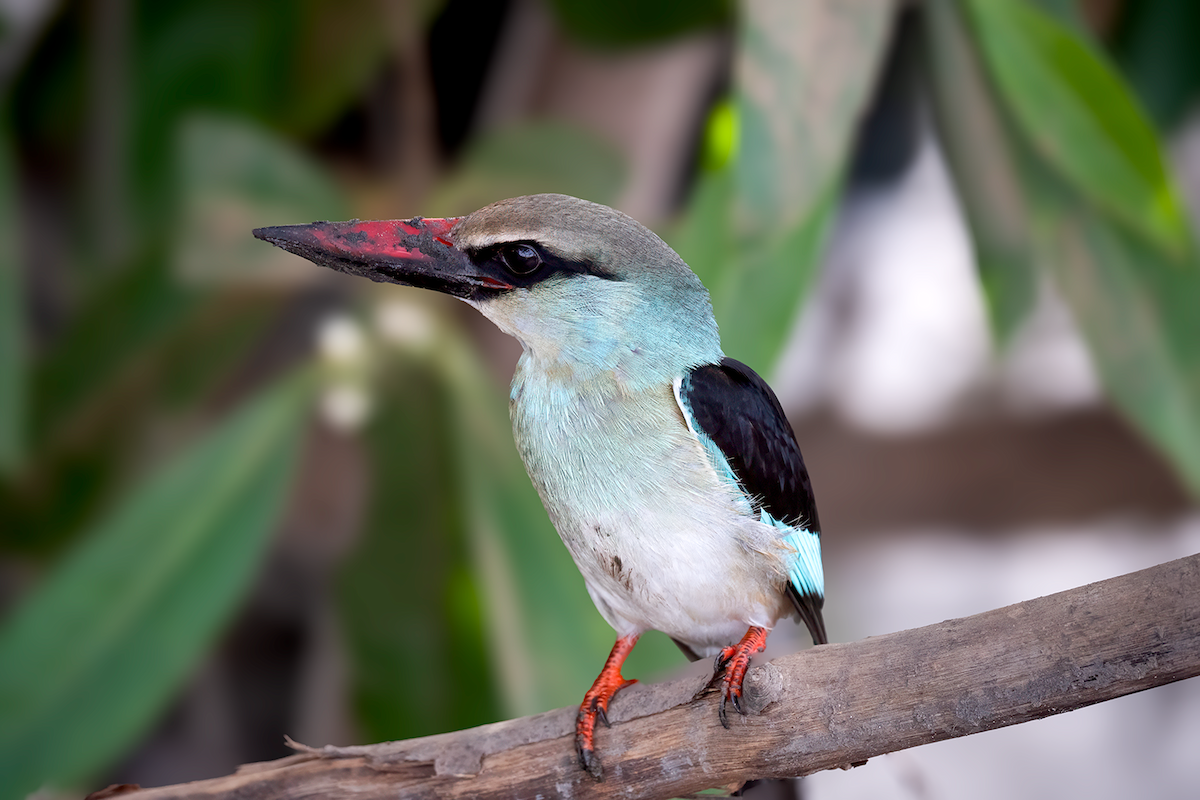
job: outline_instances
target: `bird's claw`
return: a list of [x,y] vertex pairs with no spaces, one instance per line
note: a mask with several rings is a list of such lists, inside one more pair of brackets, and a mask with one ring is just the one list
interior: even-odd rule
[[718,675],[723,672],[726,667],[737,652],[737,647],[732,645],[724,648],[719,652],[714,661],[714,676]]
[[740,715],[745,716],[747,713],[742,701],[742,695],[740,687],[735,687],[726,683],[722,690],[721,698],[719,703],[718,714],[720,722],[725,729],[729,729],[730,727],[726,711],[726,706],[727,702],[731,702],[734,708]]
[[618,673],[615,680],[597,681],[598,685],[586,694],[577,714],[575,738],[576,752],[580,766],[597,780],[603,780],[603,768],[599,758],[595,754],[595,729],[597,719],[607,727],[611,727],[607,712],[609,701],[620,690],[636,682],[636,679],[623,680]]
[[750,664],[750,655],[761,651],[765,644],[767,630],[762,628],[752,627],[738,644],[725,647],[717,656],[713,678],[710,682],[710,686],[721,680],[721,697],[718,709],[719,721],[727,730],[730,726],[726,710],[727,703],[731,702],[735,710],[744,717],[748,712],[743,700],[743,683]]
[[736,711],[743,716],[747,713],[742,703],[742,696],[740,691],[731,690],[730,697],[732,703]]
[[589,747],[581,747],[577,746],[577,754],[579,763],[582,769],[591,775],[597,780],[603,780],[603,770],[601,762],[596,758],[594,749]]
[[696,694],[693,699],[697,699],[705,695],[718,688],[719,683],[723,689],[723,681],[725,670],[736,650],[734,646],[727,646],[719,653],[714,660],[713,674],[705,685]]
[[602,770],[599,760],[595,757],[594,740],[595,720],[599,717],[607,722],[606,717],[599,703],[599,698],[593,697],[585,701],[577,714],[575,743],[578,760],[580,765],[584,770],[599,780],[602,776]]

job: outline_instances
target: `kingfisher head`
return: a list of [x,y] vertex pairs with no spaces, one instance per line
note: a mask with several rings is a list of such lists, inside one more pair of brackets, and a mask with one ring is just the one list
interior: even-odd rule
[[668,378],[688,366],[714,362],[721,357],[719,338],[707,291],[683,260],[651,230],[615,209],[564,195],[542,194],[502,200],[463,217],[376,221],[327,222],[256,229],[253,235],[323,265],[368,278],[442,291],[468,302],[523,345],[529,360],[584,375],[616,370],[630,383]]

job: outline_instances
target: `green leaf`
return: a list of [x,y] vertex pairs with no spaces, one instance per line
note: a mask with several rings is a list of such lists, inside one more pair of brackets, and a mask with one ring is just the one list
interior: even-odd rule
[[277,248],[266,247],[247,233],[255,227],[294,223],[298,220],[347,218],[348,206],[336,184],[320,166],[286,140],[257,125],[241,120],[196,114],[181,124],[178,159],[183,214],[173,250],[172,265],[178,277],[191,284],[290,284],[311,281],[315,273],[308,264]]
[[673,0],[551,0],[550,5],[568,34],[583,42],[606,47],[622,47],[651,43],[679,36],[694,30],[728,24],[734,20],[733,0],[694,0],[684,3]]
[[116,395],[126,390],[134,373],[154,373],[153,360],[186,334],[199,317],[211,313],[208,304],[228,302],[201,290],[221,278],[269,280],[296,275],[298,261],[256,241],[246,233],[255,226],[340,215],[346,208],[338,192],[318,169],[277,138],[248,123],[201,117],[184,126],[179,142],[182,221],[169,258],[156,246],[150,246],[115,275],[88,294],[69,328],[37,369],[34,441],[39,444],[81,418],[92,417]]
[[0,629],[0,774],[4,775],[1,798],[19,798],[45,784],[65,788],[83,780],[120,756],[155,719],[243,596],[275,523],[289,484],[309,391],[307,381],[292,379],[262,395],[178,458],[157,470],[86,536],[78,548],[57,565]]
[[1200,49],[1195,46],[1195,32],[1200,29],[1200,4],[1183,0],[1172,2],[1149,2],[1125,3],[1110,45],[1126,79],[1137,93],[1142,104],[1160,131],[1169,131],[1183,120],[1200,95]]
[[[256,4],[232,3],[239,10],[263,6],[256,10],[271,24],[278,26],[280,17],[294,14],[300,22],[295,37],[286,43],[290,48],[291,63],[287,75],[287,93],[255,98],[259,108],[270,108],[274,118],[291,131],[309,137],[322,132],[361,97],[365,87],[375,78],[389,55],[395,23],[389,17],[387,6],[374,0],[306,0],[302,3],[283,1],[281,8],[272,9],[265,3]],[[268,63],[262,71],[269,76],[274,72]],[[203,0],[201,7],[212,6],[211,0]]]
[[34,375],[33,444],[41,449],[50,437],[78,424],[76,420],[96,414],[91,410],[109,403],[114,392],[118,392],[132,372],[188,321],[200,302],[200,295],[183,287],[170,276],[159,253],[146,253],[88,295],[69,327],[38,365]]
[[694,191],[689,211],[682,224],[668,236],[673,246],[709,289],[715,316],[720,327],[723,351],[765,373],[774,365],[785,346],[797,313],[821,262],[822,250],[840,195],[840,183],[832,183],[810,211],[810,216],[776,235],[759,239],[739,237],[731,224],[734,179],[729,169],[703,176]]
[[[834,0],[798,4],[784,0],[770,0],[746,6],[736,67],[737,81],[736,119],[709,127],[737,143],[736,157],[721,169],[705,174],[695,188],[685,221],[670,239],[709,289],[726,352],[767,374],[782,351],[820,261],[826,233],[840,197],[841,180],[859,116],[863,110],[886,45],[892,9],[886,4],[866,4],[849,9]],[[728,106],[719,106],[715,113],[726,116]]]
[[737,103],[740,119],[740,144],[735,167],[739,232],[752,235],[788,235],[796,225],[803,224],[826,195],[830,184],[838,182],[888,44],[893,8],[887,3],[846,4],[840,0],[797,3],[790,0],[765,0],[745,5],[735,65]]
[[1031,311],[1036,297],[1035,251],[1027,198],[1011,136],[1014,132],[1001,112],[965,25],[958,0],[928,0],[922,12],[927,78],[940,142],[972,232],[977,268],[984,288],[995,338],[1005,345]]
[[[721,281],[724,274],[736,265],[736,231],[731,219],[735,176],[727,164],[725,168],[700,174],[690,196],[686,213],[675,227],[664,233],[664,238],[692,269],[710,291]],[[719,325],[724,318],[714,307]]]
[[188,414],[203,413],[202,407],[232,374],[252,354],[264,331],[277,321],[281,308],[286,307],[288,299],[283,293],[230,290],[206,294],[185,326],[163,342],[161,347],[149,354],[153,362],[155,385],[149,399],[155,406],[149,413]]
[[[350,661],[357,719],[369,741],[403,739],[475,726],[501,718],[485,635],[478,582],[471,570],[456,447],[451,426],[456,422],[443,373],[424,359],[393,356],[382,363],[373,403],[386,411],[374,415],[362,434],[371,478],[362,538],[339,572],[337,598]],[[430,668],[435,653],[438,667]]]
[[22,461],[26,426],[26,361],[24,349],[24,318],[23,285],[19,252],[21,237],[17,229],[18,214],[15,167],[7,129],[0,131],[0,475],[13,472]]
[[1064,205],[1049,208],[1042,230],[1052,257],[1053,274],[1087,340],[1106,391],[1115,404],[1156,447],[1168,457],[1193,495],[1200,498],[1200,313],[1200,261],[1192,249],[1183,265],[1170,261],[1144,241],[1089,211]]
[[589,132],[563,123],[535,122],[510,127],[486,134],[469,147],[455,172],[445,180],[429,200],[427,215],[451,215],[468,213],[492,202],[510,197],[547,192],[564,193],[607,205],[615,203],[627,170],[620,155],[611,147]]
[[[1003,217],[1006,199],[1020,199],[1033,259],[1053,279],[1080,325],[1110,400],[1174,465],[1185,484],[1200,497],[1200,314],[1200,263],[1161,163],[1157,142],[1118,82],[1081,40],[1023,3],[970,1],[976,35],[1003,102],[947,94],[946,116],[959,115],[944,127],[960,131],[963,174],[1003,173],[992,183],[997,216]],[[950,40],[946,28],[955,21],[949,3],[929,4],[935,63]],[[979,225],[991,234],[1022,231],[1016,216]],[[969,59],[942,59],[940,66],[962,80],[969,77]],[[1153,219],[1153,203],[1165,196],[1174,211]],[[980,119],[990,117],[999,122],[980,131]]]
[[123,481],[131,455],[144,443],[145,426],[163,423],[163,414],[185,415],[195,411],[246,354],[255,334],[273,319],[281,296],[260,292],[238,294],[188,291],[169,277],[160,259],[147,258],[116,278],[86,304],[67,333],[34,371],[31,448],[22,470],[0,486],[0,544],[26,552],[47,552],[66,543],[91,521],[96,510],[111,498],[111,490]]
[[135,135],[139,141],[160,138],[168,146],[177,121],[200,108],[255,119],[297,135],[311,136],[324,130],[355,101],[387,56],[389,39],[386,10],[371,0],[264,0],[252,4],[230,0],[181,0],[172,3],[135,6],[132,57]]
[[0,513],[11,523],[0,530],[0,542],[27,551],[44,551],[72,538],[122,475],[126,456],[139,442],[139,432],[166,412],[185,414],[203,401],[246,353],[256,334],[270,321],[284,294],[277,291],[246,291],[246,287],[276,289],[276,284],[310,280],[314,273],[303,262],[253,239],[247,232],[257,225],[344,215],[346,207],[338,190],[319,168],[278,137],[248,123],[198,116],[184,126],[179,143],[182,217],[171,258],[153,246],[85,297],[70,326],[34,369],[30,461],[19,483],[0,484]]
[[1086,198],[1169,255],[1180,256],[1186,249],[1189,236],[1183,210],[1167,174],[1154,132],[1141,114],[1121,80],[1089,44],[1035,8],[1018,0],[970,0],[967,5],[990,73],[1020,129],[1038,153]]

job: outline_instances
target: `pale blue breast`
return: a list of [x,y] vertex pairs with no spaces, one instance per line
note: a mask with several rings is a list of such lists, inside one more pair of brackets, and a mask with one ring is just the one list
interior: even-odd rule
[[729,476],[719,474],[681,416],[669,382],[652,391],[625,393],[610,379],[597,384],[562,383],[534,365],[522,363],[514,379],[512,409],[515,439],[530,475],[602,614],[619,630],[654,628],[703,647],[742,633],[748,624],[772,625],[784,612],[780,587],[785,579],[787,548],[781,546],[781,532],[759,521]]

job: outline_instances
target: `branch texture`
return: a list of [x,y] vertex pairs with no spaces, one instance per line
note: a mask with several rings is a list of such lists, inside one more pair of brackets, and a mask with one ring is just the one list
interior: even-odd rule
[[600,783],[579,769],[572,746],[573,708],[420,739],[358,747],[299,748],[297,756],[247,766],[227,777],[133,792],[127,798],[291,798],[500,797],[587,798],[609,796],[652,798],[688,795],[710,787],[734,787],[749,779],[800,775],[859,763],[881,754],[1049,716],[1200,674],[1200,554],[1142,571],[969,617],[850,643],[819,647],[753,668],[746,681],[749,716],[731,715],[732,730],[724,730],[717,720],[716,695],[693,698],[708,676],[652,686],[635,686],[619,694],[610,708],[611,729],[599,729],[596,749],[606,768]]

